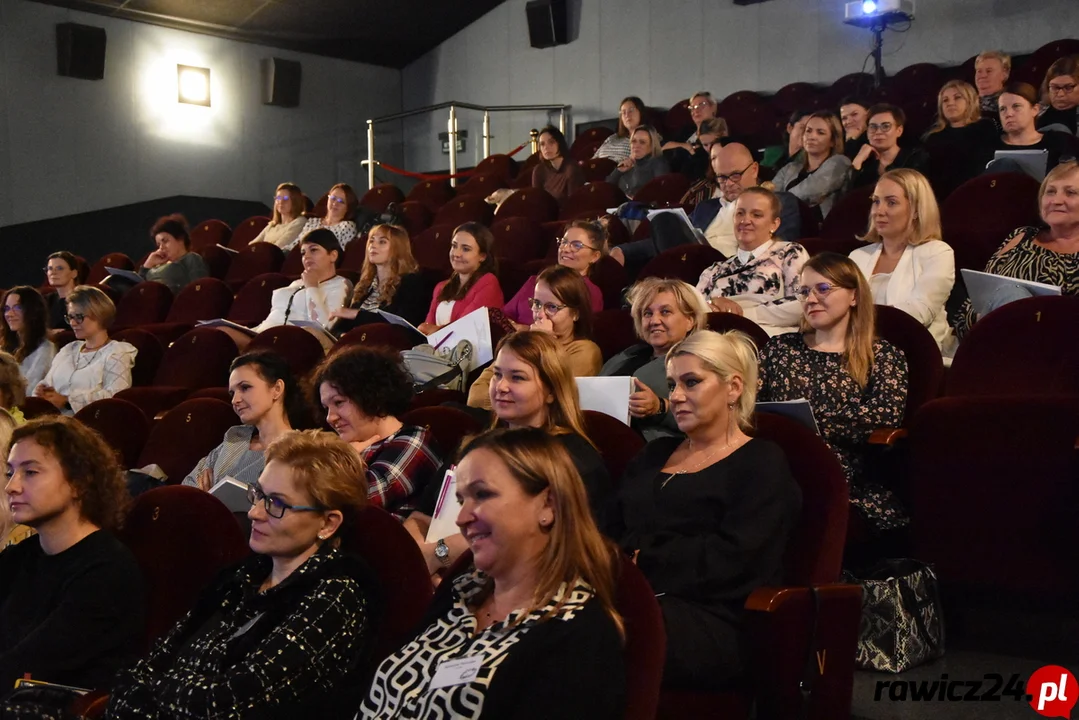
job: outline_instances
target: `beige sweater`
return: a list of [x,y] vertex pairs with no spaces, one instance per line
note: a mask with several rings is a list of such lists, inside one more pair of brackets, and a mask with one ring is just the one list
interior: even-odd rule
[[[567,361],[574,377],[589,377],[597,375],[603,364],[602,355],[599,347],[592,340],[574,340],[564,346]],[[494,374],[492,366],[488,366],[473,383],[470,388],[467,402],[468,406],[492,410],[492,405],[490,399],[489,387]]]

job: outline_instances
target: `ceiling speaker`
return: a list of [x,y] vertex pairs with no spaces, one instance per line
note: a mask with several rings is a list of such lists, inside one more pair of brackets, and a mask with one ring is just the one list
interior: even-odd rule
[[301,66],[299,62],[286,60],[279,58],[266,58],[261,61],[261,73],[263,96],[263,104],[284,107],[296,107],[300,104]]
[[531,46],[535,48],[548,48],[568,43],[568,23],[567,0],[530,0],[526,5],[526,12]]
[[103,80],[106,48],[106,30],[102,28],[72,23],[56,24],[57,46],[57,68],[60,76],[92,80]]

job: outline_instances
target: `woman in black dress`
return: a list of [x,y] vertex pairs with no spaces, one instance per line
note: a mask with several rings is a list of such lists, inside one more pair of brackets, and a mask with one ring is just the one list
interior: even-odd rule
[[655,590],[663,612],[668,640],[664,682],[666,687],[705,690],[735,683],[742,675],[740,631],[744,602],[756,588],[780,582],[784,549],[800,508],[800,491],[791,476],[785,455],[776,444],[747,436],[756,393],[757,365],[755,345],[743,334],[698,331],[669,351],[666,364],[671,408],[685,438],[662,438],[649,443],[627,469],[619,496],[608,517],[607,531],[634,559]]
[[938,200],[942,201],[961,184],[984,172],[986,165],[993,157],[994,148],[999,141],[995,126],[990,119],[983,118],[976,88],[961,80],[951,80],[942,87],[938,94],[938,119],[923,138],[923,143],[930,157],[930,179]]

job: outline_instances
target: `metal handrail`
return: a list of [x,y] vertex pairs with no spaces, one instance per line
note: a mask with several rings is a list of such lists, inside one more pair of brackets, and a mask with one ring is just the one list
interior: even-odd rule
[[[483,158],[489,157],[491,140],[490,125],[490,112],[514,112],[559,111],[559,129],[564,134],[566,130],[566,114],[573,106],[562,104],[515,105],[482,106],[454,101],[450,101],[367,120],[367,132],[368,158],[360,163],[367,166],[368,172],[369,190],[375,186],[375,166],[378,164],[374,156],[374,124],[408,118],[448,108],[449,112],[447,122],[450,162],[450,175],[457,175],[457,109],[465,109],[483,112]],[[451,186],[456,187],[456,177],[451,177],[450,182]]]

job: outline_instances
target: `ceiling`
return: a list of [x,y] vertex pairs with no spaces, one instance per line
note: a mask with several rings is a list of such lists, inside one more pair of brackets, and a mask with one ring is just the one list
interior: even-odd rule
[[319,55],[397,68],[402,68],[505,1],[494,0],[35,0],[48,4],[120,18]]

